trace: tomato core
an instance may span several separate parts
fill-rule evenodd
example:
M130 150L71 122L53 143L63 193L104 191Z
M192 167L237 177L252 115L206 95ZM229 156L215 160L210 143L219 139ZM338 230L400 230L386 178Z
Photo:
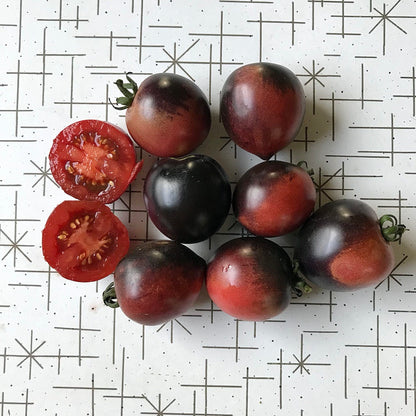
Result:
M103 190L108 190L108 188L114 186L114 182L107 176L105 170L108 166L108 160L117 160L117 146L109 139L105 138L98 134L89 132L74 137L72 143L74 148L70 150L71 155L73 160L65 162L65 168L68 173L73 176L76 184L84 186L90 190L98 193Z
M99 237L91 231L91 226L93 222L93 218L89 215L84 215L86 216L76 218L69 223L69 228L62 230L57 236L61 249L64 250L73 245L78 245L80 252L77 256L78 262L83 266L90 265L94 262L98 262L102 260L103 256L109 248L112 242L111 237L107 234Z

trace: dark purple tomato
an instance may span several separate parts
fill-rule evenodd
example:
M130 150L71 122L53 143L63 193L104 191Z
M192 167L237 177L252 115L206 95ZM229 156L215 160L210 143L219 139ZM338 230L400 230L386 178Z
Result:
M270 63L253 63L241 67L230 74L223 87L220 110L222 121L227 132L232 140L243 149L266 160L286 146L294 139L300 128L303 120L305 109L305 98L302 85L293 72L281 65Z
M147 325L157 325L168 321L183 314L193 305L199 294L205 279L206 262L189 248L179 243L172 241L147 241L132 248L127 255L117 266L114 275L114 297L124 314L133 321ZM108 293L104 292L104 302Z
M392 270L394 263L394 256L392 247L386 239L393 241L400 236L404 230L404 226L396 224L395 218L391 216L383 216L381 223L374 210L367 204L359 200L351 199L343 199L327 203L313 213L299 231L294 252L294 262L298 266L300 274L311 282L322 288L337 291L353 290L377 284L386 278ZM389 223L389 227L382 226L385 222Z
M194 243L202 241L208 238L222 226L229 212L231 203L231 188L223 168L213 159L204 155L189 155L178 158L166 158L158 160L149 171L145 179L144 188L144 201L150 218L154 224L163 234L171 239L184 243Z
M278 244L261 237L243 237L228 241L217 249L213 257L208 263L206 281L207 290L210 297L215 304L226 313L238 319L253 321L261 321L272 318L284 310L289 304L291 293L291 284L293 277L290 257Z
M287 162L279 161L265 161L249 169L239 180L233 193L233 209L237 219L247 230L256 235L266 237L272 237L284 235L295 230L304 222L314 209L316 197L316 189L308 172L301 167Z
M211 115L209 105L203 92L195 83L179 75L170 73L161 73L149 76L138 86L127 74L128 84L119 79L116 83L125 96L117 99L118 109L127 109L125 119L127 128L131 136L140 147L151 154L161 157L180 156L190 153L200 145L207 138L211 124Z

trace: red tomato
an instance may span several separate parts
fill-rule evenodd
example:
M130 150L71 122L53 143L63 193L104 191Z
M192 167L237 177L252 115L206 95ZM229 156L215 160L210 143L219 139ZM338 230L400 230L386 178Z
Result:
M244 237L230 240L219 247L208 263L206 279L207 292L214 303L227 314L241 320L258 321L263 321L271 318L285 310L289 303L291 292L291 285L294 279L290 258L284 249L270 240L260 237Z
M189 248L175 241L167 240L146 241L134 246L117 266L114 275L114 284L109 286L103 294L104 303L109 306L114 307L120 306L125 315L134 321L146 325L158 325L173 319L186 312L194 303L199 295L205 279L206 262Z
M42 236L42 247L45 260L62 276L67 279L82 282L96 281L105 277L112 273L121 259L127 254L130 243L127 229L108 207L98 201L64 201L53 210L46 223Z
M294 262L301 277L323 289L337 291L351 291L377 284L386 279L393 269L395 260L393 248L389 243L399 239L405 230L405 226L397 223L397 219L391 215L384 215L379 219L371 206L361 200L351 199L342 199L329 202L322 206L311 215L299 231L294 249Z
M161 157L183 156L193 151L207 138L211 125L211 115L209 105L203 92L195 83L179 75L170 73L152 74L138 86L127 74L128 84L118 79L116 84L125 96L117 98L118 105L114 107L121 110L127 109L125 119L127 128L131 136L137 144L150 154Z
M106 204L110 203L118 199L137 175L142 166L142 161L136 164L136 157L134 147L128 135L117 127L105 122L97 120L83 120L73 123L62 130L54 140L49 155L50 166L52 174L56 181L67 194L80 200L96 200Z
M247 230L256 235L266 237L276 237L292 232L302 225L312 212L315 206L316 192L314 184L308 172L301 167L284 161L270 160L254 166L241 177L236 186L233 196L233 209L238 220Z
M221 119L227 132L232 140L243 149L256 155L265 160L269 159L274 154L288 145L293 141L301 126L305 111L305 97L302 84L292 71L279 64L262 62L248 64L241 67L232 72L225 82L223 87L220 106Z

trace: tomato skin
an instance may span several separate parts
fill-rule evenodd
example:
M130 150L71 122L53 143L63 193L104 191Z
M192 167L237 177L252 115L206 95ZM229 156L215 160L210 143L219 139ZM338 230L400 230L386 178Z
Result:
M128 232L125 226L112 212L108 207L97 201L82 201L73 200L60 203L52 212L48 218L42 233L42 249L44 257L50 266L66 279L81 282L97 281L113 273L119 261L127 254L130 244ZM91 262L86 261L82 265L81 253L89 251ZM90 219L85 222L86 215ZM84 260L88 260L88 255ZM81 224L77 224L80 220Z
M131 105L126 112L126 125L130 134L137 144L150 154L160 157L175 157L184 155L193 151L207 138L211 125L211 115L209 106L204 94L195 83L179 75L170 73L151 75L141 83Z
M343 291L354 290L374 285L385 279L391 271L394 265L394 256L392 247L383 237L376 213L369 205L359 200L351 199L343 199L327 203L313 213L301 228L297 237L294 253L294 261L298 264L300 273L308 280L321 288L336 291Z
M149 171L146 177L143 191L145 204L150 218L156 227L169 238L184 243L194 243L202 241L208 238L222 226L229 212L231 204L231 188L224 171L217 161L205 155L188 155L177 158L164 158L157 161Z
M258 156L264 160L268 159L291 142L295 137L302 124L305 111L305 98L302 85L296 76L287 68L281 65L270 63L252 63L243 66L231 73L223 86L220 109L221 118L225 128L231 139L243 149Z
M136 163L136 156L133 144L129 136L119 128L109 123L98 120L82 120L73 123L63 129L54 140L49 155L50 166L53 177L65 193L79 200L95 200L107 204L112 203L122 195L141 169L143 161ZM91 178L79 179L89 174ZM103 182L94 186L93 181ZM100 140L106 139L107 145Z
M243 237L228 241L217 249L212 259L208 261L206 284L208 293L214 303L226 313L238 319L253 321L263 321L271 318L282 312L289 304L291 292L291 284L293 277L290 258L284 250L277 244L261 237Z
M206 262L189 248L177 242L157 240L141 243L131 248L128 254L117 266L114 276L114 285L118 304L125 315L136 322L147 325L157 325L168 321L186 312L196 300L204 283L206 266Z
M233 209L237 219L247 230L256 235L266 237L274 237L283 235L294 231L304 222L314 209L316 198L316 190L310 175L302 168L287 162L273 160L263 162L250 168L240 179L235 188L233 196Z

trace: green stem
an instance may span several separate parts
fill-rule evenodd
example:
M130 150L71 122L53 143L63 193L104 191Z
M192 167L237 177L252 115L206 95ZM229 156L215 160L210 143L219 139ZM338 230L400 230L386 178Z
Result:
M110 99L111 106L118 110L123 110L129 108L132 104L135 96L138 90L138 86L136 82L128 75L131 73L126 73L126 77L128 81L126 84L122 79L118 79L115 83L119 89L123 96L115 98L118 105L113 104Z
M312 177L314 174L314 170L311 168L310 170L306 161L301 161L297 163L297 166L303 169Z
M119 303L117 302L117 298L114 285L114 282L111 282L104 291L102 295L103 301L106 306L113 308L117 308L119 307Z
M312 287L307 283L303 274L300 270L299 263L296 259L293 262L293 272L294 278L291 284L292 289L298 297L300 297L305 294L308 294L312 292Z
M399 224L397 218L393 215L387 214L382 216L379 220L381 231L383 236L386 241L391 242L398 241L406 229L405 225Z

